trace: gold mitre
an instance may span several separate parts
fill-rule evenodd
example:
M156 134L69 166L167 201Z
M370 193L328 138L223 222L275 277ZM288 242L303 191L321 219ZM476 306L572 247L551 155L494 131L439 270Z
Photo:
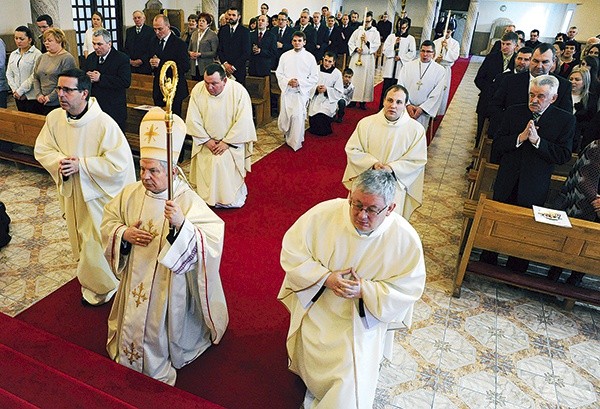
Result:
M154 159L167 161L167 151L166 140L167 132L165 120L165 111L159 107L154 107L146 113L141 122L140 127L140 158L145 159ZM173 161L176 164L183 145L186 133L186 125L182 118L173 113L172 137Z

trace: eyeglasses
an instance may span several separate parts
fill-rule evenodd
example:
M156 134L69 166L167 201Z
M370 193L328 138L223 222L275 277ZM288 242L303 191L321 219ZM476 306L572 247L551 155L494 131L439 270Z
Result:
M349 200L349 203L352 209L358 213L362 212L364 210L367 214L367 215L372 217L380 214L385 210L386 210L388 206L386 204L382 209L378 210L377 209L377 208L370 206L372 207L366 207L366 208L361 204L356 203Z
M74 88L57 86L56 85L55 90L58 92L63 91L61 92L67 93L71 93L79 90L77 89L79 88Z

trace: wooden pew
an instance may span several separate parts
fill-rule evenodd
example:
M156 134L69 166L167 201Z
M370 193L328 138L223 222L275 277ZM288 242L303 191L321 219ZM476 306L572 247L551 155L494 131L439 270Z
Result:
M472 249L477 248L523 258L537 262L594 275L600 275L600 225L592 222L571 218L572 228L565 228L534 221L532 209L496 202L482 195L478 203L472 227L469 233L464 253L460 259L456 272L453 295L460 298L461 286L466 272L479 274L495 280L528 289L573 300L578 300L600 306L600 292L564 283L557 283L542 277L512 272L507 268L469 260Z
M245 86L251 98L252 107L254 108L257 126L263 125L271 120L270 107L270 77L261 77L247 76Z
M29 154L14 150L13 144L19 145L31 148L35 146L36 139L45 123L46 116L18 111L12 109L0 108L0 141L9 142L8 144L0 144L0 158L40 168L43 168L40 164L33 156L33 151Z
M276 73L272 71L270 77L270 90L271 98L275 98L276 100L277 111L279 114L280 108L280 104L281 90L278 84L277 78L275 74Z

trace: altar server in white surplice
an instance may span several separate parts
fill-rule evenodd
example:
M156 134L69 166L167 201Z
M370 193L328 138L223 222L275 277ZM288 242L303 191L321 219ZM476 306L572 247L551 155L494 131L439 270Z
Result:
M404 19L399 19L396 25L397 29L395 33L390 34L384 42L382 49L383 58L384 58L382 74L383 78L383 86L379 109L383 108L383 103L385 96L385 91L391 86L397 84L400 73L404 64L414 60L416 55L416 42L414 37L407 32L410 24L408 20Z
M135 169L129 144L116 122L107 114L103 112L95 98L90 97L91 81L84 71L72 69L59 74L56 90L61 107L50 112L46 118L46 122L37 138L34 150L35 157L51 175L57 187L59 202L65 218L72 250L77 262L77 277L81 285L82 297L81 302L85 305L100 305L110 301L119 285L104 257L100 234L100 226L105 204L121 191L126 185L135 181Z
M343 97L344 89L342 74L335 66L335 53L327 51L324 56L320 68L318 84L314 94L309 103L308 111L310 128L307 130L315 135L324 136L332 133L331 124L338 108L338 101Z
M365 17L364 24L353 32L348 42L348 49L351 54L349 66L354 70L354 75L353 82L355 86L355 91L353 97L353 103L359 102L359 109L366 109L366 102L373 102L375 71L375 55L381 43L380 35L376 28L372 26L372 12L369 11ZM360 58L360 64L356 65Z
M126 186L122 192L106 205L102 226L102 236L105 254L114 274L122 281L109 315L108 326L107 353L116 362L173 386L176 380L176 370L191 362L213 344L219 344L228 324L228 312L219 273L224 233L224 224L188 184L179 168L173 168L173 199L168 201L168 182L165 113L161 108L154 108L145 115L140 126L140 181ZM173 135L173 158L178 158L186 133L185 122L174 114Z
M334 199L318 204L299 218L285 234L282 245L281 264L286 273L278 298L288 309L291 316L286 345L289 358L289 369L300 376L307 387L303 408L310 409L348 408L372 409L386 335L392 322L401 321L410 327L414 303L421 297L425 283L425 265L421 242L417 233L405 219L393 211L395 182L391 173L380 170L368 170L355 179L349 199Z
M449 96L451 77L452 72L451 68L460 55L460 43L452 37L453 30L449 28L446 32L445 36L434 40L434 45L437 52L435 59L435 61L444 67L446 71L446 85L438 113L438 115L444 115L446 111Z
M255 126L253 121L251 99L246 89L238 82L227 79L224 69L220 64L212 63L207 66L202 81L193 88L190 98L186 121L188 133L193 137L192 154L190 166L190 181L202 199L210 206L233 208L238 208L244 205L247 194L245 179L246 173L250 171L253 144L257 139Z
M427 130L429 118L436 116L441 102L446 84L445 74L446 74L445 68L433 60L435 56L435 48L432 41L426 40L421 45L419 59L413 61L405 64L400 74L398 84L402 85L409 91L409 103L407 106L407 111L411 117L421 123Z
M385 96L383 109L378 113L362 119L346 144L347 166L342 180L345 186L350 190L354 179L363 172L370 169L382 169L392 173L396 182L396 193L394 199L395 211L408 220L414 210L420 206L422 202L425 165L427 161L427 151L425 130L422 125L408 115L405 106L408 96L405 88L399 85L393 85L388 91Z
M306 44L306 36L304 32L297 31L293 34L292 43L293 49L282 54L276 72L278 84L281 90L280 109L278 120L278 127L283 132L287 144L295 151L301 148L304 140L305 124L309 99L313 94L319 78L319 67L316 63L314 56L304 48Z

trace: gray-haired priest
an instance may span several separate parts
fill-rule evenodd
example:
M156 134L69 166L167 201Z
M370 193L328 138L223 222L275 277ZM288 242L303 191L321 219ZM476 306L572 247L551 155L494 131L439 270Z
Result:
M122 192L106 205L101 229L105 255L114 273L122 282L109 315L107 349L110 358L121 364L171 385L176 382L176 370L193 361L211 345L219 343L228 325L228 312L219 272L224 233L224 223L190 187L178 168L173 168L173 176L167 173L165 112L160 108L154 108L146 114L140 126L140 181L126 186ZM178 158L186 132L185 124L181 118L174 116L173 135L173 158ZM168 176L173 178L173 199L167 200Z
M291 314L287 343L290 370L298 374L307 386L303 408L307 409L346 408L372 409L387 331L393 323L399 321L410 327L414 303L421 297L425 283L425 265L421 242L417 233L405 219L394 211L394 192L396 183L391 173L381 170L369 170L354 179L349 198L331 200L318 204L299 218L283 237L281 263L286 275L278 296Z

